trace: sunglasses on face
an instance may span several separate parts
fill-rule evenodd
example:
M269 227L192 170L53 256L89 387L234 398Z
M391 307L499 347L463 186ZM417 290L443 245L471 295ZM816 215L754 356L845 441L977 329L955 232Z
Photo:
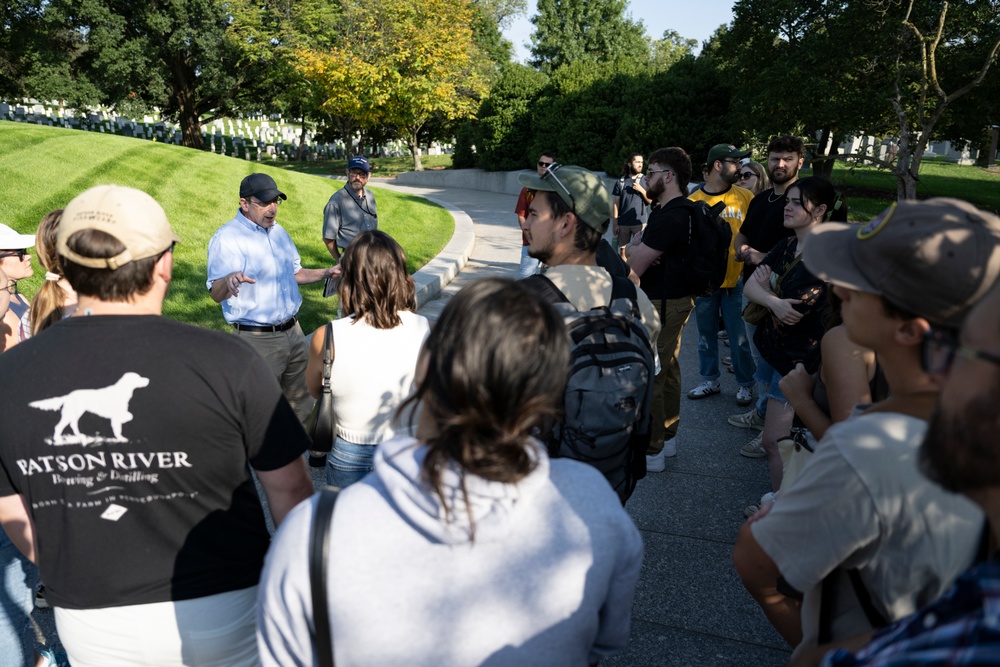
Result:
M0 253L0 259L8 257L12 257L16 256L19 261L23 261L25 256L28 254L26 249L21 249L14 251L7 251Z
M744 172L740 174L740 179L743 180L748 180L757 176L756 175L755 173L751 171L747 171L749 172Z
M948 376L956 358L960 357L968 360L979 359L1000 366L1000 356L962 344L956 336L944 331L931 329L924 333L921 358L923 369L928 374L943 378Z
M540 160L537 162L537 166L546 169L553 164L555 163L553 162L547 162Z

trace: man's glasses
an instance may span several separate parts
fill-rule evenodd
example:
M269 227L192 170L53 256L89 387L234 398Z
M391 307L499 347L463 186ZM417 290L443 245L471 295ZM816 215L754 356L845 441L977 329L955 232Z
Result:
M280 207L281 201L280 197L267 202L264 202L253 197L250 201L254 204L262 208L266 208L273 204Z
M748 171L740 174L740 180L748 180L757 176L756 175L753 171Z
M648 176L651 176L657 173L663 173L668 172L673 173L673 170L669 169L650 169L646 172Z
M973 348L963 344L953 335L945 331L930 328L924 335L921 358L923 370L928 374L939 377L947 377L956 358L960 357L971 360L978 359L1000 366L1000 355Z
M562 166L557 163L549 163L549 165L541 176L542 180L550 179L557 184L570 199L572 212L576 215L575 206L575 199L572 194L556 175L556 171Z
M28 254L26 249L21 249L14 251L7 251L0 253L0 259L8 257L12 257L16 256L19 261L23 261L25 256Z
M9 281L7 285L1 289L8 292L10 295L15 296L18 294L17 283L16 281Z
M726 163L735 164L739 165L740 161L739 159L733 159L729 158L731 159L720 159L721 162Z
M543 168L547 169L552 165L556 163L554 162L547 162L540 160L537 162L537 166Z

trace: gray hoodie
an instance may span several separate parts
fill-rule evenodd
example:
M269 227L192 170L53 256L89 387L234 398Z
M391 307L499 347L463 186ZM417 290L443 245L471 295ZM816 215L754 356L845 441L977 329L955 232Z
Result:
M631 605L643 554L640 535L602 475L590 466L567 460L550 461L539 446L535 470L514 486L465 475L469 506L465 506L456 469L444 472L445 497L453 511L447 522L439 499L421 479L420 468L427 449L409 437L385 441L376 452L374 473L340 493L332 526L329 599L337 665L503 666L558 665L582 667L623 649L629 633ZM307 548L315 497L289 513L270 550L260 588L258 638L263 665L313 665Z

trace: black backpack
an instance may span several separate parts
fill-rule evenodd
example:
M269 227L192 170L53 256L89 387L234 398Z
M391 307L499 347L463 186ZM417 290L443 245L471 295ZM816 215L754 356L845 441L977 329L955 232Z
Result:
M646 475L645 454L651 438L651 416L654 363L648 332L642 323L637 301L636 286L626 279L612 276L611 304L579 312L546 276L536 275L522 280L524 284L551 302L563 316L571 341L571 368L564 399L564 415L546 443L550 456L569 458L590 464L602 472L618 495L623 505L633 492L637 482Z
M689 248L684 264L685 286L686 292L692 296L706 296L721 287L726 277L732 240L732 231L730 225L720 217L725 208L725 203L720 201L712 206L701 200L687 200L692 210L689 222Z

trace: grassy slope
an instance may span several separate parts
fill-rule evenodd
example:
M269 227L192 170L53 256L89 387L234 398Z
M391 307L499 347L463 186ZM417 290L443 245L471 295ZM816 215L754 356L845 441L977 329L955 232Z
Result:
M321 240L322 211L330 195L343 183L208 153L128 138L0 121L0 221L23 233L32 233L45 212L64 206L74 196L94 184L115 183L145 190L160 202L183 243L176 248L174 281L164 309L168 316L202 326L226 329L219 306L210 299L205 288L207 242L219 226L233 217L238 205L238 186L243 177L258 170L271 174L288 197L279 210L278 219L296 241L304 267L328 266L332 260ZM453 233L453 219L445 210L422 199L375 188L378 201L380 228L395 237L406 251L411 272L426 263L442 249ZM304 329L309 332L334 313L335 301L321 298L321 283L301 287L304 303L301 312ZM35 263L35 277L21 285L25 293L34 294L44 272Z

